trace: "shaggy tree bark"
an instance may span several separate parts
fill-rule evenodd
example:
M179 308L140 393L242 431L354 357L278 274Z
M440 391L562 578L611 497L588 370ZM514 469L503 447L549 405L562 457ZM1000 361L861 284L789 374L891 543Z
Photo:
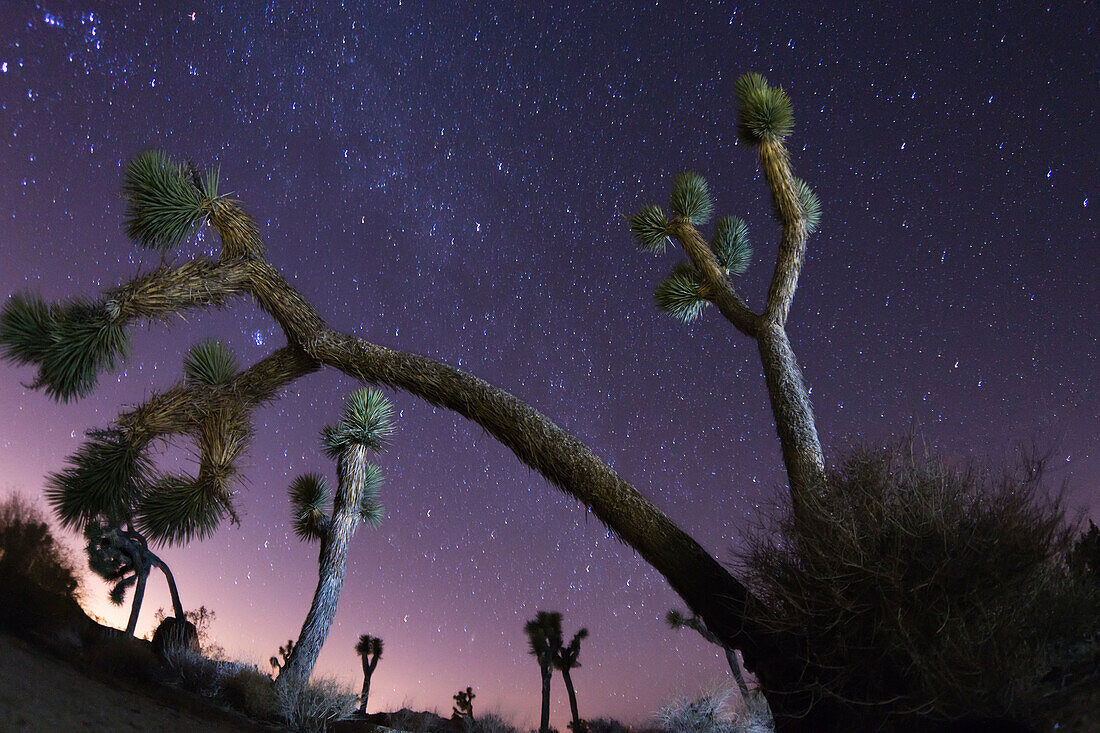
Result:
M349 543L358 525L360 506L359 498L362 494L367 458L366 447L353 445L338 460L338 485L334 498L331 520L321 538L318 581L309 612L291 654L276 681L277 688L292 689L307 683L322 647L330 630L336 611L345 576Z

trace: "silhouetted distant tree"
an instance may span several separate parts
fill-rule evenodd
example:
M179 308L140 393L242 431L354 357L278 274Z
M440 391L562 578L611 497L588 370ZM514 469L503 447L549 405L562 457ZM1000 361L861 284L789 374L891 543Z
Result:
M380 452L393 429L391 404L375 389L360 389L346 399L342 421L322 430L322 445L327 455L337 461L338 484L332 493L322 476L315 474L300 475L288 490L294 509L294 529L300 539L320 542L318 581L311 606L292 652L275 682L280 689L291 689L308 681L335 614L346 571L348 546L360 521L376 527L381 522L383 511L378 499L378 490L382 482L381 468L367 460L368 452ZM332 510L325 513L330 501Z
M525 631L529 641L529 653L535 656L540 669L542 698L541 702L540 733L549 733L549 715L551 678L555 657L562 646L561 613L538 611L535 619L527 621Z
M672 629L689 628L695 631L707 641L721 647L725 653L731 672L734 676L743 697L747 696L748 690L734 650L722 643L718 637L709 631L698 616L687 617L677 610L673 609L666 614L666 621Z
M273 670L273 673L277 675L280 670L285 666L294 648L294 640L288 640L286 645L278 647L278 656L273 656L269 659L269 663Z
M369 695L371 679L383 652L383 639L365 634L360 636L355 648L356 652L361 658L364 680L360 697L360 712L365 714Z
M469 686L463 691L461 690L453 696L455 703L451 717L471 722L474 720L472 702L476 695Z
M142 604L148 576L152 568L156 567L163 573L169 588L175 618L184 619L184 614L174 577L166 563L150 549L144 536L132 528L125 528L109 524L101 520L87 522L84 531L85 549L90 569L106 581L113 584L109 596L112 603L116 605L122 604L128 591L134 589L130 613L125 632L130 635L134 635Z
M574 636L568 645L559 646L553 658L553 666L561 672L567 691L572 715L571 727L575 733L580 733L580 721L574 686L571 679L571 670L580 666L579 655L581 641L588 637L588 629L581 628Z

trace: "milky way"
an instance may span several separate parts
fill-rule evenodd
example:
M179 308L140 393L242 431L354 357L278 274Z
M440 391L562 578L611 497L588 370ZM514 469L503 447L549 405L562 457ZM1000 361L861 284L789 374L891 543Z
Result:
M675 173L695 169L709 180L718 212L747 220L757 253L738 289L759 310L779 237L752 150L735 142L733 82L743 72L759 71L791 93L797 121L790 145L795 169L821 196L824 223L812 242L789 325L829 457L859 442L884 443L916 426L947 456L1001 461L1021 442L1055 447L1054 480L1069 480L1069 505L1097 514L1100 449L1097 383L1100 259L1094 218L1098 156L1096 4L942 4L879 12L855 3L783 3L783 10L744 4L559 5L533 11L437 4L197 3L5 3L0 31L0 296L30 290L52 299L94 294L160 264L122 235L121 173L128 158L152 146L213 169L261 226L272 263L339 329L460 367L516 394L575 434L720 559L733 563L738 543L783 495L782 465L755 347L714 312L686 327L652 306L652 289L683 255L639 253L622 218L647 202L665 203ZM725 676L724 658L691 632L669 632L661 617L679 602L663 580L574 501L545 483L475 425L394 392L399 428L385 456L384 523L356 534L340 609L317 670L358 684L357 635L381 635L386 651L372 682L372 711L408 704L449 712L454 691L473 686L478 706L534 725L540 678L521 628L539 609L563 611L565 631L590 628L574 677L582 715L641 720L676 693L690 693ZM355 384L330 370L295 382L282 399L260 410L239 499L243 520L202 543L166 550L186 606L215 609L214 635L230 652L261 663L298 632L314 587L317 549L295 540L285 488L302 471L336 472L317 440ZM180 378L184 347L209 335L223 339L247 365L283 344L278 325L251 304L137 329L133 357L84 401L61 406L28 387L33 371L0 364L0 484L34 497L89 430ZM211 255L218 247L207 230L174 256ZM88 585L87 606L116 620L99 586ZM563 730L569 709L555 679L553 721ZM142 626L168 597L155 577ZM163 457L165 468L191 460L182 448Z

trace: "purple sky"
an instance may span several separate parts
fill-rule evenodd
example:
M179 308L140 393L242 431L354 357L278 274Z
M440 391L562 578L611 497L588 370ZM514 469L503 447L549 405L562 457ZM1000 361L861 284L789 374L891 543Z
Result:
M563 4L540 10L479 9L460 2L360 8L361 3L5 3L0 39L0 297L29 289L52 299L94 294L160 262L122 235L121 168L137 152L152 146L221 170L222 190L240 198L262 228L271 260L337 328L458 366L517 394L578 436L723 561L783 489L781 463L755 347L714 312L685 327L652 306L652 289L683 255L637 252L621 216L650 201L665 203L673 174L690 167L709 179L719 213L745 217L757 252L739 290L760 309L778 236L754 155L735 143L733 81L756 70L791 93L797 122L790 144L796 172L816 189L824 205L822 229L813 239L788 329L809 383L826 452L901 435L915 422L945 455L999 460L1020 443L1055 444L1055 480L1069 480L1069 504L1100 517L1100 401L1097 390L1100 261L1095 214L1098 155L1096 3L921 5L879 14L852 3L784 3L781 11L751 4ZM317 669L359 685L356 637L371 632L387 642L372 688L372 711L409 705L449 712L455 690L474 687L477 711L497 709L520 724L537 724L539 676L521 627L538 609L563 611L566 634L589 627L575 679L582 716L642 720L675 693L691 693L725 675L724 659L691 632L669 632L661 617L679 603L662 578L565 497L472 424L393 392L399 428L384 457L386 518L379 530L361 529L352 543L345 593ZM318 449L318 436L355 384L332 371L299 380L280 401L259 411L239 504L244 519L204 542L166 550L186 606L215 609L214 636L232 653L261 663L298 632L314 589L317 549L293 538L285 487L301 471L336 472ZM25 387L34 372L0 363L0 486L34 497L90 429L180 378L185 347L208 336L224 339L247 365L283 344L277 325L248 302L135 331L132 361L84 401L62 406ZM555 677L552 721L563 730L569 714L563 687ZM156 577L142 625L168 600ZM206 232L180 258L216 251ZM102 589L88 586L88 607L105 613Z

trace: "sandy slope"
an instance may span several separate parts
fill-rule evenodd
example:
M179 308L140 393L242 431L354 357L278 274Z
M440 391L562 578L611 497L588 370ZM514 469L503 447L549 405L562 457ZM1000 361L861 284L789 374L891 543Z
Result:
M162 700L151 697L123 682L107 683L90 678L67 662L51 655L16 637L0 632L0 731L32 731L46 733L109 731L116 733L135 731L162 733L269 731L276 729L261 727L214 709L205 711L192 704L167 696Z

